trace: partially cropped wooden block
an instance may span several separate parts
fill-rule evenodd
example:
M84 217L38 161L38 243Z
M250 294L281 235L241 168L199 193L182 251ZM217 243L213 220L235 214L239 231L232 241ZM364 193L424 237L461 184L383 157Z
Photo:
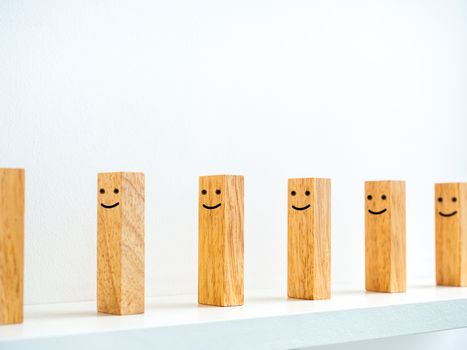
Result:
M145 203L144 188L144 173L115 172L117 173L98 173L98 216L97 307L99 312L121 315L136 314L144 313L144 207Z
M435 211L436 233L436 280L438 285L455 286L467 286L467 183L446 183L435 185Z
M372 181L365 183L365 207L366 277L366 290L380 292L404 292L406 288L406 246L405 181Z
M24 263L24 186L25 176L24 169L0 169L0 324L6 324L21 323L23 320L23 285Z
M244 185L243 176L220 175L218 176L201 176L199 180L199 240L198 249L199 253L198 260L198 303L203 304L221 306L231 306L242 305L244 301Z
M313 300L322 299L329 299L331 294L330 282L331 254L331 197L331 179L306 178L288 179L288 297Z

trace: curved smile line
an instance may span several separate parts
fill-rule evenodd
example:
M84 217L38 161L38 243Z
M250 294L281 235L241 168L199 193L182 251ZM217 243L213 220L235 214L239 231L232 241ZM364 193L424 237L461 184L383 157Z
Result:
M443 216L444 217L449 217L454 215L457 214L457 211L453 211L453 212L447 214L440 212L439 211L439 215Z
M386 207L385 209L384 209L380 211L374 212L376 211L368 210L368 212L374 215L379 215L387 211Z
M293 205L292 206L293 209L300 211L308 209L311 205L309 204L303 207L297 207Z
M216 204L218 205L210 206L203 204L203 206L205 209L209 209L210 210L215 209L221 206L221 203Z
M116 204L110 205L106 205L102 203L101 202L101 206L108 209L113 208L119 205L119 202L114 203Z

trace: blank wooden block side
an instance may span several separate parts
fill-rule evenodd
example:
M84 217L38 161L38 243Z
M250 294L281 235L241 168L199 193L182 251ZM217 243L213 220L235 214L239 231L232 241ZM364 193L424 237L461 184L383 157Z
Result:
M23 289L24 261L24 193L25 189L24 185L25 177L24 169L0 169L0 324L8 324L21 323L23 320Z
M436 280L438 285L455 286L467 286L467 215L465 207L467 202L467 183L445 183L435 185L435 215L436 233L435 237L436 243Z
M224 215L225 215L224 226L225 237L224 266L224 281L225 285L224 304L229 306L240 305L244 304L244 180L242 176L225 176L225 184L226 196L225 201L226 205Z
M121 315L144 313L144 307L144 173L100 173L98 177L98 255L97 286L97 303L99 312Z
M198 255L198 303L203 304L221 306L229 306L242 305L244 301L244 250L243 215L244 205L243 201L244 185L242 176L219 175L217 176L201 176L199 182L200 187L199 202L199 232Z
M313 291L314 299L329 299L331 296L331 181L328 179L315 179L314 194L316 200L315 205L313 229L314 247L314 282Z
M288 296L293 298L308 299L330 299L331 235L330 196L331 184L330 179L300 178L298 179L289 179L288 188Z
M373 181L365 183L365 255L366 287L367 291L388 292L404 292L406 288L406 252L405 183L401 181Z

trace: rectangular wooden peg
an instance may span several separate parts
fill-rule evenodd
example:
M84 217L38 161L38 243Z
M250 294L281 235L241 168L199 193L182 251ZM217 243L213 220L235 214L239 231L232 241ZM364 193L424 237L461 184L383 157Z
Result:
M288 297L313 300L324 299L329 299L331 295L331 201L331 179L309 178L288 179Z
M435 209L436 243L436 281L438 285L453 286L467 286L467 183L440 183L435 185Z
M244 183L243 176L224 175L216 176L200 176L199 181L199 218L198 269L198 303L203 304L221 306L231 306L242 305L244 301Z
M24 169L5 169L0 169L0 324L14 324L23 322L23 287L24 265L24 208L25 186L25 174Z
M145 193L144 174L130 172L98 173L98 205L97 214L98 218L97 263L97 308L99 312L121 315L136 314L144 313L144 281L145 277L144 264L144 219Z
M370 181L365 183L365 255L366 277L366 290L380 292L404 292L406 288L406 236L405 181Z

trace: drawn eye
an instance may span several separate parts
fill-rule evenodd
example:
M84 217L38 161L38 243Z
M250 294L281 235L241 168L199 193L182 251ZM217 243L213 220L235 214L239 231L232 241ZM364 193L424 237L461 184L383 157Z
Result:
M202 195L206 195L207 193L207 192L204 188L201 192Z
M387 198L385 194L384 193L381 197L382 200L386 200Z
M308 190L306 190L305 193L306 196L309 196L310 195L310 191Z
M443 200L443 198L442 197L438 197L438 202L442 202Z
M119 189L117 188L115 188L114 191L115 194L118 194L119 193Z
M367 198L368 200L372 200L373 199L372 195L368 195Z
M105 191L102 187L100 190L101 195L102 194L106 193L105 192Z
M452 197L452 202L456 202L457 201L457 197Z
M291 195L294 196L296 195L296 191L291 191Z
M219 189L217 189L215 193L218 195L221 194L221 190Z

